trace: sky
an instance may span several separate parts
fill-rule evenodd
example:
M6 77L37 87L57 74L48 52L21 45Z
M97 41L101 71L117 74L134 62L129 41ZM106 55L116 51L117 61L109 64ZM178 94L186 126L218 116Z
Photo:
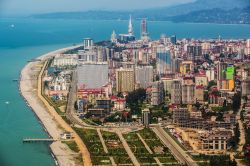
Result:
M45 13L71 11L75 11L98 10L124 10L141 9L158 7L162 7L175 5L194 1L196 0L0 0L0 15L27 15L39 13Z

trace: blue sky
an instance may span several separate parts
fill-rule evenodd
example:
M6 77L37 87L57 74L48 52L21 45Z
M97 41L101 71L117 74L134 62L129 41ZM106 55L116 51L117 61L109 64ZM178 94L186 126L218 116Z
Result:
M76 11L97 10L118 10L139 9L168 6L195 1L193 0L0 0L0 15L25 15L37 13L59 12L62 11Z

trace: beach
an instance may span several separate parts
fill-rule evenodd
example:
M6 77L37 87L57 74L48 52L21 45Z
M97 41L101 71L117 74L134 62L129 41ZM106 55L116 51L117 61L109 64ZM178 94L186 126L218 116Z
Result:
M34 61L30 62L22 69L20 77L20 92L26 101L27 105L31 108L37 117L44 127L45 131L49 134L49 136L55 140L60 139L60 134L66 131L72 132L74 136L74 140L78 145L84 161L84 165L91 165L90 157L86 148L83 142L73 130L56 112L46 101L45 99L41 97L41 89L39 81L41 82L42 77L41 70L44 70L44 64L42 64L45 60L73 48L78 47L78 46L71 47L60 49L38 57L42 61ZM58 141L54 141L50 146L51 151L55 159L56 164L62 166L73 166L81 164L76 158L78 154L70 150L67 145Z

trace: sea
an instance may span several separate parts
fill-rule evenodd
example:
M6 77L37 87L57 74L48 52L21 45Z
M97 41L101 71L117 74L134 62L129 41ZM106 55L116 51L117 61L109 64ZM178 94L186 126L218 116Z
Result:
M127 33L128 21L122 21L116 20L112 21L98 20L85 20L43 19L21 18L1 18L0 21L0 166L54 166L55 162L49 149L49 145L45 143L22 143L23 138L46 138L48 135L39 121L20 95L17 82L12 81L19 78L20 72L28 60L39 56L50 51L75 44L81 43L85 37L90 37L97 41L110 39L111 34L114 29L116 33ZM235 25L213 24L181 23L176 23L160 21L148 21L148 30L152 39L158 39L163 33L167 36L175 35L179 38L188 38L201 39L218 38L219 34L223 39L243 39L250 38L250 25ZM134 24L135 35L139 38L140 32L140 22L138 19Z

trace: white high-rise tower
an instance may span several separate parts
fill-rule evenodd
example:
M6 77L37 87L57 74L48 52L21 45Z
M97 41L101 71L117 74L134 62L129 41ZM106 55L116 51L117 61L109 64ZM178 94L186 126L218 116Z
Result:
M128 34L131 36L133 36L133 32L134 34L133 29L132 18L130 14L130 17L128 29Z

